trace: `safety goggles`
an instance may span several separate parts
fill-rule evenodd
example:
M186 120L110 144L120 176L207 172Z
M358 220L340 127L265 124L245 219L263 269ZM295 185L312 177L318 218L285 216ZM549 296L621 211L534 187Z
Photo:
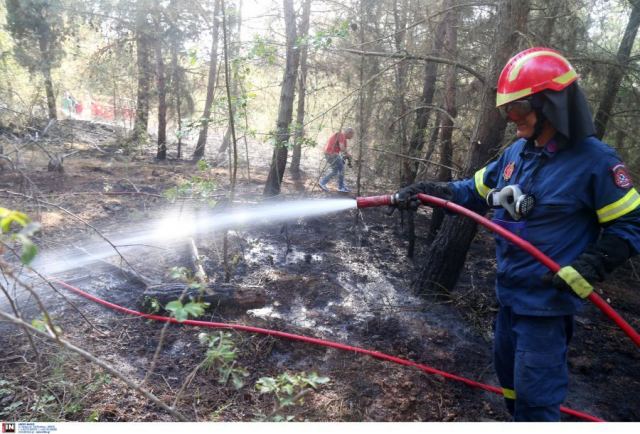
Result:
M531 99L527 98L528 99L523 99L514 101L506 104L500 107L500 111L503 117L508 120L515 121L521 120L533 111L533 107Z

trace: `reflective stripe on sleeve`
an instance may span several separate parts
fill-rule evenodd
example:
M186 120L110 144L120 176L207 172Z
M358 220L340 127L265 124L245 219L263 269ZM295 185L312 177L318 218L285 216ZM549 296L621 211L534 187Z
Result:
M486 170L486 165L485 167L477 171L474 176L474 180L476 189L479 195L485 200L487 195L490 190L491 189L484 184L484 174Z
M634 210L640 206L640 195L634 187L627 194L620 199L596 211L599 223L605 223L618 218Z
M516 398L516 394L515 390L506 388L502 388L502 391L504 398L509 399L515 400Z
M571 266L565 266L560 269L557 274L561 278L565 281L578 296L582 298L586 298L590 295L593 290L592 285L576 270Z

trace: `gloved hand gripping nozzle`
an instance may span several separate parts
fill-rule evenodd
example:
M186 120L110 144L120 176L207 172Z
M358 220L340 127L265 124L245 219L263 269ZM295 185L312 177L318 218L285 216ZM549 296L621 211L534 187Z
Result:
M420 193L448 200L453 199L453 192L448 182L422 181L408 186L401 189L393 195L393 205L400 209L405 209L416 210L421 203L417 196Z

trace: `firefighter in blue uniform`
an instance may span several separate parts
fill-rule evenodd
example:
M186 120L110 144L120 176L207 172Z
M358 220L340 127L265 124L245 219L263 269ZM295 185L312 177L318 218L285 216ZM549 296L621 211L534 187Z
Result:
M594 126L586 100L576 81L578 76L570 63L559 53L551 49L537 47L523 51L512 58L503 69L497 87L497 106L516 126L518 138L497 159L475 173L472 178L451 183L419 182L396 192L400 207L415 207L417 193L436 195L480 212L494 208L493 221L527 240L564 267L555 275L550 275L547 269L529 255L500 237L496 238L497 269L496 292L500 308L496 320L494 346L494 363L508 408L516 421L559 421L560 405L565 399L568 385L567 348L572 335L573 317L593 289L589 282L600 282L615 268L640 251L640 195L635 188L624 164L614 150L594 137Z

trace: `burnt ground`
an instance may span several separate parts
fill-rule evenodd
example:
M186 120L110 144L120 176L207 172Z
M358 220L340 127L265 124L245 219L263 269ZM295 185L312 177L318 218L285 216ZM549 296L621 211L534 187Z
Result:
M419 236L416 260L408 259L400 219L387 216L382 209L343 212L257 227L247 227L229 232L232 283L263 288L267 294L264 306L248 310L231 307L214 308L198 319L250 325L321 338L388 353L489 384L497 384L491 365L492 322L496 307L493 292L494 266L492 237L482 229L474 241L458 285L453 291L416 297L412 283L427 241ZM410 368L343 351L247 333L231 332L238 354L236 363L248 372L244 387L237 390L229 384L221 384L216 369L193 371L206 356L197 334L215 331L185 326L168 326L162 339L162 324L115 313L59 288L60 295L39 283L35 286L65 338L99 356L138 382L145 377L160 341L161 345L155 369L145 385L168 404L188 381L175 407L194 421L250 421L273 411L274 396L259 394L254 385L260 377L314 371L331 380L305 397L304 403L278 412L301 421L508 421L501 397ZM9 195L6 191L30 192L35 184L45 199L75 214L115 241L171 207L164 198L154 196L190 178L195 166L185 162L155 163L151 149L130 157L115 152L102 137L109 127L77 123L93 135L60 140L64 148L81 150L65 162L65 174L46 172L46 160L26 159L20 173L7 168L0 176L0 192L4 206L24 210L44 225L38 240L43 258L60 257L61 248L77 248L97 239L94 231L57 208ZM21 330L0 321L0 418L7 420L134 421L172 420L168 414L95 366L37 337L42 370L39 374L32 349ZM640 421L640 352L615 325L592 306L578 316L570 356L571 383L567 406L612 421ZM136 310L144 286L102 265L93 264L57 275L83 290ZM604 296L636 329L640 329L640 279L632 262L601 286ZM134 267L153 279L167 281L170 267L190 265L184 245L139 250L127 257ZM208 275L215 282L223 281L221 234L211 234L197 239ZM239 194L240 201L259 202L266 173L265 167L252 167L252 182L240 177ZM311 177L296 184L286 182L281 200L328 197L314 191ZM26 320L42 317L32 299L10 288ZM228 185L226 168L213 168L206 173L223 193ZM426 233L431 212L423 209L416 220L418 234ZM366 191L373 194L392 188L367 186Z

